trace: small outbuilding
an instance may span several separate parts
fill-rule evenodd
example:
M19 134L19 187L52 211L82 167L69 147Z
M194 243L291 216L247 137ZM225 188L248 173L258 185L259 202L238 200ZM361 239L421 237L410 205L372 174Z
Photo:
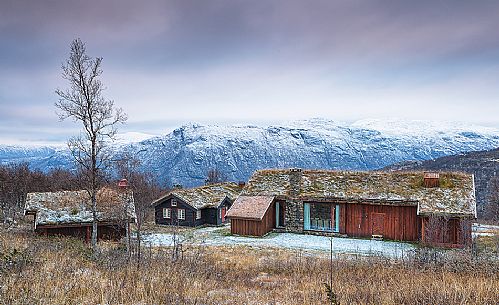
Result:
M204 225L219 225L224 224L227 220L226 215L227 211L241 191L243 185L235 183L218 183L192 188L176 188L165 195L159 198L152 203L155 209L155 223L163 225L173 225L194 227Z
M79 237L89 242L92 232L93 215L91 207L91 198L87 191L81 190L79 191L42 192L36 193L28 193L26 200L24 212L25 215L33 215L33 228L36 233L47 236L59 235ZM97 201L97 207L98 239L111 240L117 240L124 236L129 225L135 221L136 217L132 192L124 190L118 190L106 187L99 190L96 197Z
M275 202L273 196L239 196L234 203L232 207L228 212L227 215L231 220L231 233L234 234L243 235L262 236L271 231L275 228Z

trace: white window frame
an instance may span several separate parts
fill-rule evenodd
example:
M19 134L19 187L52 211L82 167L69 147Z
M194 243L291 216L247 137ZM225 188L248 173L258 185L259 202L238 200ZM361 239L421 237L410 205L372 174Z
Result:
M169 208L163 208L163 218L168 219L172 218L171 217L171 209Z
M219 219L223 218L222 217L222 208L220 208L219 211Z
M177 205L177 200L175 199L171 199L171 205L172 207L176 207Z
M196 220L198 220L202 218L202 214L201 210L197 210L196 213Z
M185 220L185 209L178 209L177 212L177 216L178 220Z

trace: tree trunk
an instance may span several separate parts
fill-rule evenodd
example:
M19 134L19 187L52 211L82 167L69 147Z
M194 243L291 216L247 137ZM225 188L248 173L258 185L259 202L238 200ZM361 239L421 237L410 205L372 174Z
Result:
M94 251L97 249L97 238L98 234L97 229L98 231L97 216L96 197L96 191L92 189L92 196L91 194L92 204L92 217L93 215L92 224L92 234L91 239L92 243L92 247Z
M93 218L92 223L92 247L94 251L97 249L98 232L97 217L97 204L96 200L97 190L97 163L96 140L96 136L97 135L93 134L91 140L91 174L90 172L91 177L92 209L92 214ZM92 120L90 117L91 127L93 131L93 125Z
M131 249L130 245L131 243L130 228L130 224L128 216L125 224L126 236L126 243L127 259L127 263L130 263L131 257Z
M139 269L141 260L141 226L139 223L137 226L137 242L138 246L137 251L137 269Z

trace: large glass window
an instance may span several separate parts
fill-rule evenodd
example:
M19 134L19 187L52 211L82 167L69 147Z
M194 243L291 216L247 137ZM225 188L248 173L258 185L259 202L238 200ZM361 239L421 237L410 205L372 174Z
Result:
M323 231L328 232L339 232L339 205L328 203L304 203L304 229L307 230Z

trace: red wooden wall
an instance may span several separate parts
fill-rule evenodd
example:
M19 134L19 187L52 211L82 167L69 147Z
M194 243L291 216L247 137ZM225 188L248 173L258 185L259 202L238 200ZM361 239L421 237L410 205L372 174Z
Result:
M231 218L231 233L239 235L262 236L271 231L275 228L275 206L273 202L261 220L242 219L236 218Z
M372 235L381 235L386 239L410 241L415 241L419 240L418 227L417 206L411 206L376 205L368 204L350 204L340 204L340 233L358 237L372 237Z
M470 219L462 218L454 218L446 219L442 217L432 217L434 218L425 217L421 219L421 241L426 244L435 246L454 247L463 247L471 242L471 233L472 229L471 227L472 223Z

